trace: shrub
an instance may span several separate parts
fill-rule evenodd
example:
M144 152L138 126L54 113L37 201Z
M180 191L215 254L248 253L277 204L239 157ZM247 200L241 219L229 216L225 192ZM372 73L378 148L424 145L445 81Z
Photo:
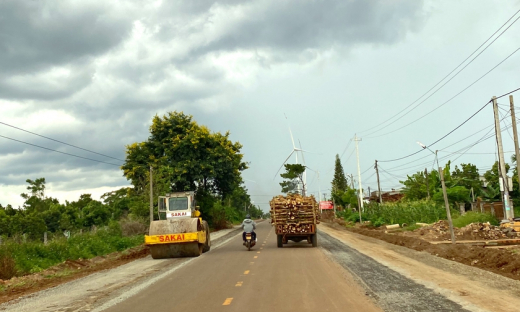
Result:
M488 222L493 225L499 225L499 222L497 218L492 215L487 213L472 212L468 212L464 215L458 216L455 218L453 218L453 223L454 227L456 227L460 228L472 223L482 222L483 223Z
M17 243L11 240L6 242L0 246L0 255L5 254L10 254L15 263L16 271L21 274L24 274L37 272L67 260L87 259L117 251L121 251L142 244L144 240L142 235L127 237L122 236L119 224L111 223L108 227L100 229L95 233L74 234L68 240L64 237L55 238L46 245L40 242L32 241L24 243Z
M417 222L432 223L442 219L446 219L446 212L444 207L431 200L419 200L417 201L402 201L382 204L372 203L365 205L363 214L362 216L364 221L369 220L375 225L376 223L380 225L387 224L413 224Z
M9 251L0 251L0 279L3 280L8 280L15 276L16 276L17 271L16 269L16 265L14 260Z
M137 235L146 234L148 226L145 223L144 219L130 218L125 218L120 220L120 223L123 237L124 236L130 236Z

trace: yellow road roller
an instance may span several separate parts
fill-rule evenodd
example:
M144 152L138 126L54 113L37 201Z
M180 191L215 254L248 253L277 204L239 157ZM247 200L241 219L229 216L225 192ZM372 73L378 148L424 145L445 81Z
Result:
M199 209L195 204L195 192L173 192L159 197L159 215L163 214L167 215L165 220L150 221L149 235L145 235L145 245L150 247L152 258L157 259L185 257L196 257L210 250L211 243L208 223L201 218Z

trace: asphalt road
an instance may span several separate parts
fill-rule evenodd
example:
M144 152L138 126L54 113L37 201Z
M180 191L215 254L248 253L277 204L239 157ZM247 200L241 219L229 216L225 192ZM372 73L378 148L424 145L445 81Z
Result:
M262 222L257 227L258 243L250 252L242 244L241 235L236 236L228 243L186 263L181 267L148 287L106 309L111 312L144 311L160 312L165 311L264 311L381 311L354 278L345 270L329 258L318 248L314 248L304 242L290 244L281 249L276 247L276 236L269 222ZM169 262L164 262L165 270Z

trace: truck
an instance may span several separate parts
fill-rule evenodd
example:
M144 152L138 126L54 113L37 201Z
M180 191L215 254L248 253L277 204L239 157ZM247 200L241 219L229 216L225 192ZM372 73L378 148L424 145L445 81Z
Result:
M314 196L302 196L298 194L289 194L286 196L280 195L273 198L270 202L271 224L275 227L275 231L277 238L277 247L280 248L290 240L294 242L300 242L305 240L314 247L318 246L317 229L317 225L320 221L319 208Z
M152 258L157 259L185 257L196 257L210 250L211 242L208 223L201 218L201 214L195 200L195 192L175 192L169 193L164 196L159 196L158 205L159 216L164 215L165 220L151 220L150 224L149 235L145 235L145 245L149 246Z

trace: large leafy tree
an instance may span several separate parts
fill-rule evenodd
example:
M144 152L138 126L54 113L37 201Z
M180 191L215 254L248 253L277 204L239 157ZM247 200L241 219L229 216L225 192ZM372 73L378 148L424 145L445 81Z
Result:
M229 138L230 133L211 132L207 127L200 125L194 121L192 116L179 112L171 112L161 117L155 116L150 127L150 136L147 141L128 145L126 153L126 162L122 167L125 177L132 182L136 195L145 195L149 184L149 167L153 166L154 172L161 173L161 179L153 184L162 184L160 192L165 189L173 191L189 191L196 190L201 203L205 201L200 197L211 196L217 196L222 199L229 195L242 183L241 172L247 168L247 164L242 160L243 156L240 152L242 145L238 142L232 142Z

